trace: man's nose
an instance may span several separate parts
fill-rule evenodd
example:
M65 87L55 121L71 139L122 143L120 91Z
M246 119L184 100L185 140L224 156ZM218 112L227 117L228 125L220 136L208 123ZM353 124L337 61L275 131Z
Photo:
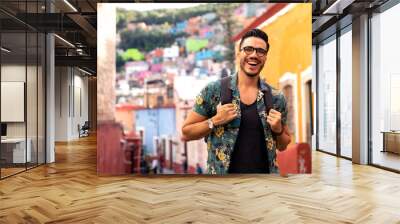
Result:
M254 48L254 51L249 55L250 57L253 56L258 57L257 54L257 52Z
M257 54L256 55L256 51L253 52L249 55L248 56L249 59L254 59L259 60L259 58Z

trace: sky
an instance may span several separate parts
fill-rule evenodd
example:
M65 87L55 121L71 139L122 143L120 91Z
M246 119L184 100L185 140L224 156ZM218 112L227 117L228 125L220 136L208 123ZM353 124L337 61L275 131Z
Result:
M123 8L129 10L135 10L146 11L160 9L170 9L174 8L178 9L183 8L193 7L197 6L201 4L206 4L204 3L118 3L117 6L119 8Z

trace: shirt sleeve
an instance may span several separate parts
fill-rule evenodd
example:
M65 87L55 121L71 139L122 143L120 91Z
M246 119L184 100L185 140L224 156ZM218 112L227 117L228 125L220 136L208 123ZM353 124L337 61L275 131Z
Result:
M212 101L213 87L213 83L211 83L209 84L201 90L201 92L196 96L194 105L193 110L194 111L199 114L206 117L211 117L212 111L212 104L211 99Z

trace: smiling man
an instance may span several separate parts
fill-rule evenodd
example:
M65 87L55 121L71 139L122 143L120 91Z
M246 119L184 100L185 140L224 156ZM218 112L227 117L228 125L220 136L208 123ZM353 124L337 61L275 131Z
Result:
M236 74L208 84L197 97L193 110L189 114L182 127L183 140L188 141L206 137L208 152L207 166L209 174L246 173L278 173L278 167L276 161L276 149L284 150L291 140L286 122L287 118L287 107L284 95L260 79L260 73L267 59L267 54L270 47L267 34L260 29L253 29L244 34L239 44L239 50L236 55L240 63L240 69Z

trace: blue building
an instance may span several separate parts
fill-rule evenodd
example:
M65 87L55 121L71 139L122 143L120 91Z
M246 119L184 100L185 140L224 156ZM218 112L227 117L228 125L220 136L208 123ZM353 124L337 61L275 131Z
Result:
M167 136L172 135L176 135L177 131L176 130L176 121L175 108L158 108L154 109L145 109L136 111L136 130L144 130L144 137L143 142L145 150L145 154L156 154L156 149L154 146L154 137L159 137L167 135Z

